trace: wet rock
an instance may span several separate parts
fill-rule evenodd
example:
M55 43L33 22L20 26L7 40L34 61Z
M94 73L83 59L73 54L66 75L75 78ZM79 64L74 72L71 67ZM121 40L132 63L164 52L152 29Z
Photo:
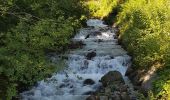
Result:
M77 41L75 42L76 41L72 42L68 45L69 50L70 49L75 49L80 48L84 45L82 41Z
M122 76L120 72L116 71L111 71L109 72L101 78L101 81L100 81L103 85L105 87L110 84L119 83L124 83L123 77Z
M69 86L69 84L62 84L58 87L60 88L64 88Z
M98 39L93 42L99 42L97 43L104 42L104 40L102 39Z
M71 85L68 87L72 88L75 86Z
M61 88L65 87L65 84L62 84L58 87Z
M102 35L101 32L102 31L95 31L90 34L93 36Z
M65 83L67 83L71 81L72 80L66 79L61 80ZM67 74L66 72L65 74Z
M114 59L114 56L110 56L111 59Z
M87 92L86 92L82 95L92 95L96 93L93 91L89 91Z
M90 37L89 33L85 38L86 39Z
M130 67L128 67L127 72L126 70L125 76L129 76L132 72L133 73L134 70Z
M92 85L96 83L91 79L87 79L82 83L85 85Z
M94 57L96 56L96 52L92 51L93 52L89 52L86 56L87 59L90 60Z
M83 69L84 69L88 68L88 64L89 64L88 60L84 60L84 65Z
M99 31L104 32L108 30L110 28L108 27L102 27L104 28L100 28Z

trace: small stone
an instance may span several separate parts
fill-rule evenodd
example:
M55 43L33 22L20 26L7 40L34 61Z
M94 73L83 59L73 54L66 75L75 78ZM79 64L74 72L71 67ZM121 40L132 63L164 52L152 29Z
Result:
M58 87L60 88L64 88L70 85L68 84L62 84Z
M91 79L87 79L82 83L85 85L92 85L96 83Z
M65 87L65 84L62 84L58 87L61 88Z
M85 38L86 39L90 37L89 33Z
M75 86L71 85L70 84L70 88L73 88Z
M104 42L103 41L102 39L98 39L99 44L100 42Z
M89 52L86 56L87 59L90 60L94 57L96 56L96 52L92 51L93 52Z
M88 60L84 60L84 68L88 68L88 64L89 64Z
M91 95L96 93L93 91L89 91L82 94L85 95Z

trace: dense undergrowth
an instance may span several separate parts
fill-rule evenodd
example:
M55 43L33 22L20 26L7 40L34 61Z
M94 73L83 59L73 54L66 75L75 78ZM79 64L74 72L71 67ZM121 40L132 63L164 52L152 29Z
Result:
M121 5L120 12L118 13L117 20L117 24L120 28L120 37L122 40L123 45L126 47L129 52L133 57L133 66L137 69L143 69L147 70L148 69L152 66L157 66L158 71L156 72L158 73L157 78L153 84L153 96L151 99L165 100L169 100L170 98L170 50L170 2L167 0L127 0L126 2Z
M46 52L53 51L62 52L67 49L67 45L69 44L71 38L74 34L76 29L81 26L81 16L86 13L85 9L82 5L81 0L4 0L0 0L0 59L0 99L6 100L10 100L20 92L25 89L32 85L36 82L44 78L49 76L50 74L56 70L56 65L53 65L46 57ZM60 67L62 66L57 66Z
M168 0L90 0L89 4L89 8L92 14L91 15L98 18L103 18L105 17L110 21L116 17L115 21L120 30L120 32L119 36L121 41L125 48L126 48L133 58L133 66L135 69L142 70L148 70L153 66L155 66L157 70L157 77L154 82L153 85L153 89L150 94L150 99L157 100L169 100L170 98L170 43L170 1Z

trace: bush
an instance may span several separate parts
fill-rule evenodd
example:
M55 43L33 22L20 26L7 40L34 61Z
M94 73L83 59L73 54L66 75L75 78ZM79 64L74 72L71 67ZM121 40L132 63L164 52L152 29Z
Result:
M43 79L43 78L47 77L56 70L56 67L60 67L53 64L47 59L46 55L49 51L62 52L67 49L67 45L70 43L70 39L74 34L76 29L81 26L81 22L80 18L87 13L82 5L82 1L78 0L47 0L12 0L4 1L0 0L0 23L2 23L2 27L0 27L0 63L0 82L1 80L0 87L0 99L10 100L20 92L26 89L34 84L38 81Z
M101 18L101 19L109 15L113 10L114 9L117 7L118 1L119 0L91 0L87 2L87 5L89 9L91 16L94 17Z
M121 5L121 9L118 15L117 20L117 25L119 25L120 29L120 37L122 40L122 42L127 49L133 57L133 66L138 69L147 69L153 65L158 63L161 65L158 72L158 80L155 80L155 82L153 92L156 99L166 99L170 98L169 91L170 93L170 88L169 90L170 85L169 81L170 79L168 74L170 70L170 62L169 58L170 58L169 54L170 54L169 50L170 44L170 9L169 1L167 0L128 0L123 4Z

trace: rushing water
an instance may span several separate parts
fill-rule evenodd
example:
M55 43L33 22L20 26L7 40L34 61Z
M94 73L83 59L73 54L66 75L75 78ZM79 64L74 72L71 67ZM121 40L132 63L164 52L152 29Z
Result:
M23 100L85 100L88 95L89 92L92 92L97 90L101 85L99 81L103 75L110 71L115 70L119 71L124 76L125 73L130 63L130 57L126 54L127 52L118 45L115 32L115 29L111 28L104 24L103 25L103 21L95 19L91 19L87 21L88 28L84 28L80 29L79 33L72 39L76 42L80 41L84 43L86 45L81 49L77 49L69 52L68 57L68 62L67 60L68 67L64 70L57 73L54 73L52 77L45 80L40 81L37 86L28 91L26 91L22 93L21 94ZM84 84L85 79L90 79L94 81L95 83L91 85ZM87 58L87 54L89 53L91 52L95 53L96 56L92 58L91 59Z

